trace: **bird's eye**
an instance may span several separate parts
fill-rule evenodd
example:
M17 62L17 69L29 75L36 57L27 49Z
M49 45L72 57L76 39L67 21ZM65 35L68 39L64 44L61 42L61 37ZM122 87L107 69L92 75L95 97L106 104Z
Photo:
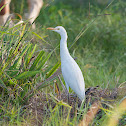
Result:
M60 28L57 28L57 30L60 30Z

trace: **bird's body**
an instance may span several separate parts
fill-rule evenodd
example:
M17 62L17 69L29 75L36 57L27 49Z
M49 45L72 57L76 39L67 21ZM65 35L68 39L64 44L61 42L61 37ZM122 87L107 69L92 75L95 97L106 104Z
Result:
M61 36L60 45L60 49L61 65L61 69L64 80L66 84L67 89L69 92L69 87L76 93L81 100L84 100L85 96L85 85L83 75L78 65L72 57L71 57L67 47L67 33L65 29L61 26L57 26L56 28L48 28L48 29L58 32Z

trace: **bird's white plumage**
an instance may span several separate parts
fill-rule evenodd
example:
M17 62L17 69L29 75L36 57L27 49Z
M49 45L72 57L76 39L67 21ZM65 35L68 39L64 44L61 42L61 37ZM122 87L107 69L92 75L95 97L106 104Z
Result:
M78 65L75 61L70 55L67 47L67 33L65 29L61 26L58 26L53 29L50 29L60 34L61 38L60 43L60 52L61 62L61 66L62 74L66 84L67 89L69 92L69 87L76 93L81 100L83 100L85 97L85 85L83 75Z

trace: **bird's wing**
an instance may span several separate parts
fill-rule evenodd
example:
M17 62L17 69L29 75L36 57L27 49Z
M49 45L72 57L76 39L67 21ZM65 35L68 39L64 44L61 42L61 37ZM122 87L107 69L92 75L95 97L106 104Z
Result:
M66 85L70 86L73 90L78 96L81 95L80 98L81 96L83 97L85 93L84 94L85 90L85 86L83 76L81 71L79 67L75 61L71 56L68 60L67 58L66 61L62 62L61 63L61 67L63 76L66 83Z

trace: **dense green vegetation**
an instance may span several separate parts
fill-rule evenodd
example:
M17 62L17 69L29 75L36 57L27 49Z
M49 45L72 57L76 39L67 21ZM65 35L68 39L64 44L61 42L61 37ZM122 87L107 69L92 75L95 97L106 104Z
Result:
M67 30L68 36L68 46L72 57L77 58L76 61L79 65L83 73L85 80L86 88L93 87L99 85L101 88L106 89L104 88L112 89L121 85L125 86L126 78L126 39L125 35L126 29L126 5L125 1L121 0L115 0L110 3L103 4L99 4L95 1L91 2L89 7L89 1L85 0L83 1L69 0L54 1L50 0L45 0L44 5L41 11L39 16L36 20L36 29L32 30L26 20L26 24L22 26L19 25L12 28L4 27L0 27L0 47L1 45L0 54L0 87L0 121L1 125L32 125L31 121L34 115L27 109L25 109L28 104L30 104L29 99L36 94L40 93L54 93L53 91L52 84L54 84L53 80L56 79L61 91L62 88L58 78L55 76L51 78L50 77L60 66L59 43L60 39L59 35L46 29L48 27L53 27L61 25ZM69 116L71 108L70 106L62 102L58 102L54 109L50 107L50 118L44 114L43 120L43 124L50 125L61 125L64 123L67 125L76 125L79 121L81 112L82 111L78 112L79 117L75 117L71 119ZM11 4L12 10L23 15L26 10L27 4L25 0L21 2L21 7L18 6L21 1L15 1ZM105 109L104 116L99 119L95 118L93 122L96 125L102 125L104 119L107 115ZM66 106L67 116L64 113L61 117L59 111L62 105ZM126 94L122 94L117 101L119 101ZM126 125L123 119L119 124ZM53 95L52 98L55 102L55 98ZM63 81L62 75L61 77L62 81ZM17 4L17 6L12 5ZM124 114L125 119L126 114Z
M80 3L73 2L75 6L73 7L69 2L66 6L61 2L55 2L58 4L55 4L43 10L42 11L42 19L41 21L39 16L38 21L39 21L45 24L45 27L61 25L65 27L68 33L68 47L70 47L70 53L71 53L73 57L77 57L77 61L81 68L84 74L86 83L86 87L89 86L95 86L100 84L101 85L105 87L106 83L111 83L112 84L108 86L115 86L115 81L116 83L115 76L116 78L120 77L119 82L120 83L125 81L125 47L126 43L125 32L125 20L126 22L125 15L125 3L123 2L114 1L112 4L107 7L107 5L101 6L97 4L96 6L95 2L90 4L90 17L89 14L88 2L84 5L80 7ZM47 41L50 41L54 48L59 44L59 40L58 35L49 31L47 34L49 35ZM60 57L59 56L59 51L57 51L55 55L59 57L57 59L58 61ZM91 67L86 69L87 64ZM111 14L109 15L103 15L105 14ZM56 60L53 61L55 64ZM101 15L102 16L97 16L97 15ZM72 47L70 46L73 45Z

